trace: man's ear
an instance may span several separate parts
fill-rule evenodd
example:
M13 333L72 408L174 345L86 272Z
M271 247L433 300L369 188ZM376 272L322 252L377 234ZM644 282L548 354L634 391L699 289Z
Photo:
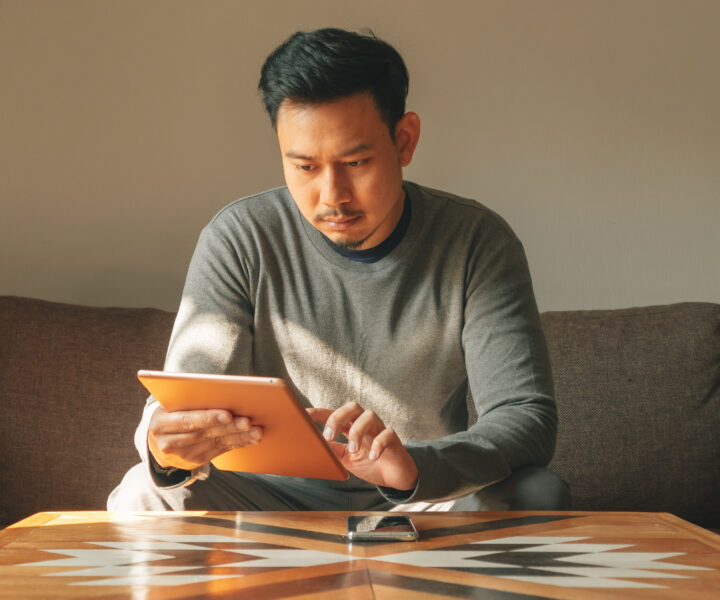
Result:
M401 166L404 167L410 164L416 147L419 140L420 130L420 118L415 112L408 112L397 123L395 129L395 143L398 148Z

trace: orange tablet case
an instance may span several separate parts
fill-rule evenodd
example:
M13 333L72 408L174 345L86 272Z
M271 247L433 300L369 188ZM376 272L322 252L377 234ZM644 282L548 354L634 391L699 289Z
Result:
M243 376L177 373L142 370L138 372L138 379L166 410L227 409L236 415L249 417L256 424L264 428L264 436L258 445L231 450L213 459L212 463L217 469L338 480L347 480L348 473L330 449L313 422L292 391L283 379Z

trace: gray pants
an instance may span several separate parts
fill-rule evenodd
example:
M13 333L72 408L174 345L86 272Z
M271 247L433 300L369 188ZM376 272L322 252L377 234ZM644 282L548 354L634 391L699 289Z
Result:
M230 472L211 468L210 476L205 480L198 480L189 486L171 489L159 488L151 481L146 464L138 464L128 472L121 483L109 496L107 506L110 511L214 510L223 511L262 510L272 511L295 510L389 510L399 511L452 510L567 510L571 508L571 499L568 485L557 475L548 469L540 467L528 467L517 470L507 479L484 488L473 494L452 501L437 503L413 503L397 505L386 501L375 487L352 476L348 481L342 482Z

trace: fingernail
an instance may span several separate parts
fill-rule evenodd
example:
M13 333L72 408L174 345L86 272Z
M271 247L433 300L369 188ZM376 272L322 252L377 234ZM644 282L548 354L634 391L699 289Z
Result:
M375 460L377 457L377 452L373 449L372 449L369 454L368 457L370 460Z
M226 413L220 413L217 417L218 422L225 424L229 423L231 420L230 416Z
M260 430L256 429L251 429L249 433L250 437L257 440L258 439L261 437L261 433Z
M323 432L323 436L327 441L334 439L335 435L333 429L329 427L325 427L324 431Z
M354 440L350 440L348 444L348 448L349 452L354 453L357 451L357 444Z

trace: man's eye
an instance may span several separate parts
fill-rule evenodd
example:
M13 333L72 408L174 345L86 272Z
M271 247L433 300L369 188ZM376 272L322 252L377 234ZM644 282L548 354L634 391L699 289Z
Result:
M366 163L368 159L359 159L361 160L349 161L346 164L351 167L357 167L362 165Z
M296 169L297 168L304 171L310 171L313 169L312 165L296 165Z

